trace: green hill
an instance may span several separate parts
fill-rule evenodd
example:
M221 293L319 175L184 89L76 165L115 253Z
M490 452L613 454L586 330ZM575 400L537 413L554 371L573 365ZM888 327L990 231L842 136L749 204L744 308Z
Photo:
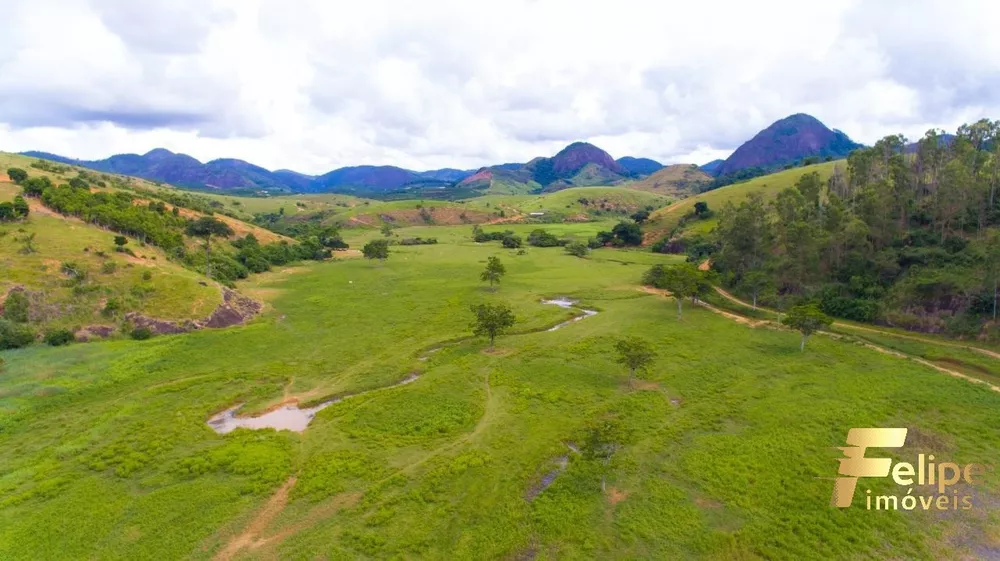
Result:
M844 159L807 166L794 168L760 177L741 183L731 185L689 197L653 213L647 223L644 236L647 243L652 243L672 233L685 217L693 213L694 205L700 201L707 203L710 210L718 210L728 202L738 203L751 193L759 193L768 201L784 189L793 186L803 174L816 171L825 182L833 172L835 166L847 167ZM715 225L715 218L704 220L697 220L687 224L685 228L695 228L705 231L709 230Z

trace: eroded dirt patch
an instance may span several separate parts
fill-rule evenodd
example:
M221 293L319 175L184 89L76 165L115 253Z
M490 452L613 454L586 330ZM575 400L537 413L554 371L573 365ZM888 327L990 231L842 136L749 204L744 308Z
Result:
M261 303L228 288L223 288L223 301L213 312L209 317L202 320L186 320L178 322L149 317L133 312L126 314L126 319L130 321L135 328L146 328L155 334L170 334L183 333L204 328L222 328L242 324L259 313L263 307Z

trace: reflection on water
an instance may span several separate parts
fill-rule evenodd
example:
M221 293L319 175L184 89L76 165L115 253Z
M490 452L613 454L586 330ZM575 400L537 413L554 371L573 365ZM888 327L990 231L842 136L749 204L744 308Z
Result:
M288 430L296 432L303 432L308 426L317 413L329 406L354 396L361 395L370 392L361 392L324 402L311 408L300 408L294 405L286 405L256 417L240 417L235 414L242 405L241 404L226 410L212 417L208 421L209 426L219 434L226 434L238 428ZM385 389L405 385L413 382L420 376L412 374L399 383L379 389Z
M578 302L564 297L547 300L542 300L543 304L555 305L567 309L576 309L575 306ZM572 323L597 314L598 312L594 310L581 309L583 314L565 322L563 322L547 330L548 332L555 331Z

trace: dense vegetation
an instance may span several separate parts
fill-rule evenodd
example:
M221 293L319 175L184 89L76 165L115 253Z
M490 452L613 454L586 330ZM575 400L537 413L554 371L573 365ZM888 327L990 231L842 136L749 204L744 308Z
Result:
M846 170L839 166L825 183L817 173L804 173L793 188L783 189L771 203L753 194L737 206L730 203L721 210L712 248L714 264L728 284L745 293L782 307L814 299L825 314L866 322L876 321L923 331L945 331L957 335L1000 338L996 322L1000 261L1000 122L982 121L961 127L952 142L942 142L940 131L929 131L910 155L906 149L906 140L900 136L886 137L870 148L859 149L848 156Z
M69 180L68 184L56 185L46 176L33 177L15 172L11 177L17 176L25 196L38 198L44 205L61 214L76 217L89 223L138 239L141 244L151 244L164 249L170 257L194 269L202 270L209 276L224 283L244 278L249 274L269 270L272 265L281 265L304 259L322 260L331 256L331 249L347 248L335 227L315 228L300 233L299 243L278 242L261 246L252 234L233 243L237 252L210 252L210 235L228 238L234 233L223 222L211 217L211 208L219 203L187 194L161 193L149 190L146 194L157 195L155 200L143 204L128 190L121 189L92 191L92 184L104 181L84 172ZM208 214L193 220L182 215L180 203L187 203L199 209L208 210ZM204 254L188 251L185 235L203 238L206 250ZM170 200L173 206L169 209L164 200ZM20 208L16 198L13 208Z

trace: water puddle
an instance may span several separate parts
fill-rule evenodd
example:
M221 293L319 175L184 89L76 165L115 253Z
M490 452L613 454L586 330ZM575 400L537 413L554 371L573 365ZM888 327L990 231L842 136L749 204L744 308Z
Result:
M216 432L220 434L226 434L240 428L245 428L253 430L264 429L287 430L295 432L303 432L311 422L317 413L325 408L349 398L377 391L406 385L415 381L419 378L419 374L412 374L399 382L390 386L348 395L321 403L313 407L301 408L295 405L286 405L256 417L240 417L235 414L244 404L239 404L212 417L206 422Z
M597 314L598 312L594 310L579 309L583 312L583 314L565 322L558 324L547 330L549 332L555 331L573 323ZM548 300L542 300L542 304L555 305L567 309L578 309L575 305L579 302L564 297Z

